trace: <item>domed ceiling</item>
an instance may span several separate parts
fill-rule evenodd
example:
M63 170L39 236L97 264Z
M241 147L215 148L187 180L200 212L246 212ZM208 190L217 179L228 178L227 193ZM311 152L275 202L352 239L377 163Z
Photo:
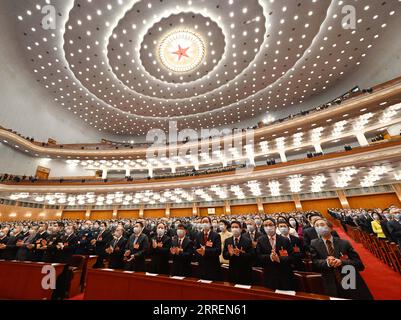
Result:
M151 128L167 129L169 120L178 120L178 127L195 129L234 125L241 121L255 118L255 122L268 112L300 103L310 96L328 89L332 84L357 68L369 52L379 41L391 19L399 19L400 0L377 1L283 0L184 0L64 0L60 1L40 0L15 1L16 24L25 55L38 82L48 90L55 102L98 130L118 134L143 135ZM356 14L356 29L345 29L346 5L352 5Z

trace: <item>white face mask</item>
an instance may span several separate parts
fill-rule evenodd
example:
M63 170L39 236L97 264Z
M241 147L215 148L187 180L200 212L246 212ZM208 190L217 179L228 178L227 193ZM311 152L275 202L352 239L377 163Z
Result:
M183 236L184 238L185 232L185 231L181 229L178 229L177 232L178 237L182 238Z
M231 233L232 231L233 236L237 237L239 236L241 232L239 228L237 227L233 227L235 228L231 228Z
M139 227L134 227L134 229L133 230L136 235L140 234L141 230L141 228Z
M210 229L210 224L208 223L204 223L203 222L202 227L204 230L209 231Z
M273 226L268 226L264 227L264 229L267 235L272 236L275 234L275 227Z
M280 227L279 230L282 235L287 236L289 232L289 229L286 227Z
M163 236L165 232L164 228L158 228L157 230L157 234L160 238L161 237Z
M219 226L219 227L221 231L225 231L226 230L226 226L223 224Z

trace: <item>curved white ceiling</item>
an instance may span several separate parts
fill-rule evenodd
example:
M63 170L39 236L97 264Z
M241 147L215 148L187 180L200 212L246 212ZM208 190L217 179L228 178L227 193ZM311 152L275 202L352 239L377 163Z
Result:
M65 0L55 2L57 27L53 30L44 30L41 25L44 15L41 10L50 0L29 0L18 4L15 17L27 58L38 82L48 89L54 100L98 130L121 134L143 135L151 128L167 129L169 120L178 120L179 128L208 128L233 124L259 116L277 108L287 108L329 88L331 84L355 69L385 31L390 19L399 19L400 0L374 1L375 2L315 0L298 1L290 0L226 0L222 1L202 0L150 0L146 1L124 0ZM189 72L171 72L161 63L158 49L165 36L176 31L191 32L199 36L205 46L205 54L199 66ZM357 25L355 30L344 29L342 8L348 3L356 8Z

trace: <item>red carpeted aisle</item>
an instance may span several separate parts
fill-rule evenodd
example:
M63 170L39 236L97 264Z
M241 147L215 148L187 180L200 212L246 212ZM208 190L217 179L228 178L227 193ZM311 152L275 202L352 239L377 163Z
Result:
M360 255L361 259L365 266L365 270L361 274L368 286L372 294L376 300L401 300L401 275L393 270L385 264L383 263L366 249L359 243L357 243L350 238L341 227L334 228L343 239L349 240L354 248L358 253Z

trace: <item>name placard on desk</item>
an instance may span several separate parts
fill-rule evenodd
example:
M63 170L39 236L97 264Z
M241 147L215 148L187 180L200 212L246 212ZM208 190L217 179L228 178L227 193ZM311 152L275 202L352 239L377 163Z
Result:
M203 283L209 284L213 282L212 280L208 280L201 279L196 282Z
M296 295L296 292L291 290L277 290L279 289L275 290L275 293L294 296Z
M171 276L170 278L172 279L181 280L185 279L185 277L179 276Z
M158 274L157 274L146 272L146 276L158 276Z
M251 289L251 285L245 285L237 284L234 286L235 288L248 289L248 290Z

